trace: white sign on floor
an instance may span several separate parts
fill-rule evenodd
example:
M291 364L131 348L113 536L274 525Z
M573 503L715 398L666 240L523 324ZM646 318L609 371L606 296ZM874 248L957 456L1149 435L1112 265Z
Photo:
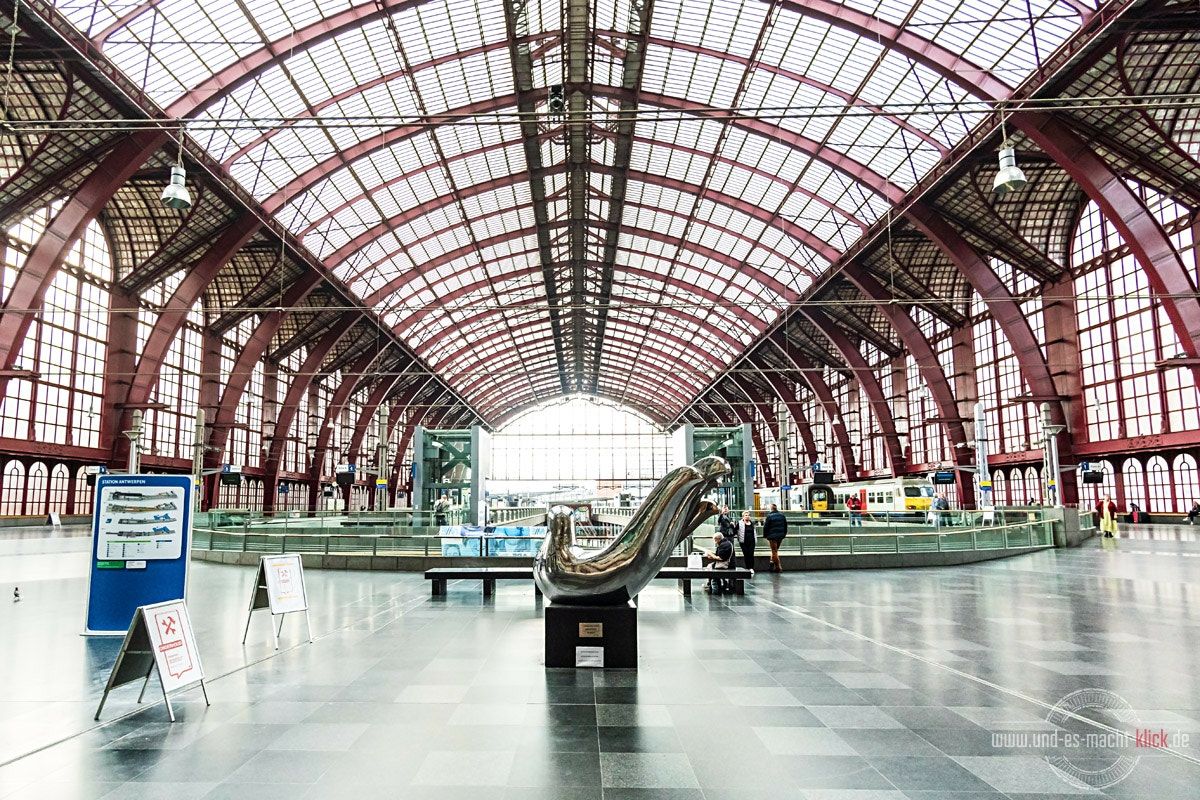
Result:
M275 649L279 648L278 635L281 630L284 614L304 612L310 643L313 639L310 622L301 556L297 554L285 554L277 556L262 556L252 589L243 643L247 640L250 622L255 610L268 609L272 618L272 631ZM280 617L278 627L273 623L276 616Z
M144 681L138 702L142 700L152 672L157 671L165 702L172 722L175 718L168 693L199 682L207 705L208 701L202 666L185 602L179 599L138 608L117 657L95 716L98 720L110 692L117 687L139 680Z

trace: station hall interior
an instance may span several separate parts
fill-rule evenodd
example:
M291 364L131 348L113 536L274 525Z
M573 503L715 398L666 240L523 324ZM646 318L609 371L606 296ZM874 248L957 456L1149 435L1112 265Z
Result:
M0 800L395 798L565 800L1019 800L1193 798L1200 794L1200 91L1200 1L1178 0L14 0L0 19Z

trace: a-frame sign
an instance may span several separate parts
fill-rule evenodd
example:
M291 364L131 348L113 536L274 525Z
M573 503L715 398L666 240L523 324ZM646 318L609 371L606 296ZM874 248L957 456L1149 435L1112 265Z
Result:
M135 613L111 673L95 716L97 721L110 692L117 687L140 680L145 681L137 701L141 703L153 672L157 671L165 702L172 722L175 717L168 693L199 682L207 705L209 702L203 677L203 671L185 602L181 599L139 607Z
M277 556L262 556L253 586L243 640L245 645L253 612L262 609L269 609L271 616L271 626L275 650L279 649L279 634L281 630L285 614L301 612L305 614L309 642L313 642L301 556L297 554L285 554ZM273 621L277 615L280 619L277 627Z

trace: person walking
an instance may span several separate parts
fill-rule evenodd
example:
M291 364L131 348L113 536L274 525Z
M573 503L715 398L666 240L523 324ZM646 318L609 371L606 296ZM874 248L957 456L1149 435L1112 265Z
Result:
M754 553L756 541L755 525L749 510L744 510L741 518L736 525L736 535L743 557L743 565L750 570L752 578L754 574Z
M1106 538L1113 538L1118 531L1117 524L1117 516L1118 508L1116 504L1112 499L1110 495L1106 494L1103 499L1096 506L1101 530Z
M782 572L779 550L780 544L787 535L787 518L773 502L763 524L763 534L767 541L770 548L770 572Z

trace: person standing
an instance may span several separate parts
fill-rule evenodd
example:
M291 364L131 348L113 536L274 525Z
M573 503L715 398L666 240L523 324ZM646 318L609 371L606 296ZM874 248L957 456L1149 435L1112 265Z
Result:
M845 504L849 512L850 526L855 527L862 527L862 502L860 498L857 494L852 494L847 499Z
M722 534L726 540L732 542L735 530L734 523L730 515L729 508L727 505L722 505L719 512L716 525L716 530Z
M1100 528L1103 533L1105 538L1113 538L1118 531L1117 524L1117 513L1118 509L1116 504L1112 499L1110 495L1106 494L1103 499L1097 504L1096 509L1098 513Z
M435 524L439 526L443 526L447 524L447 514L451 507L451 503L447 494L443 492L435 503L433 509L435 516Z
M754 553L756 541L755 526L749 510L745 510L736 526L736 535L743 557L743 565L750 570L752 578L754 575Z
M767 539L770 550L770 572L782 572L779 550L780 544L787 534L787 520L785 515L779 511L777 505L772 503L763 525L763 535Z
M944 491L937 494L932 504L934 512L934 520L935 528L940 529L944 521L943 515L949 511L950 507Z

